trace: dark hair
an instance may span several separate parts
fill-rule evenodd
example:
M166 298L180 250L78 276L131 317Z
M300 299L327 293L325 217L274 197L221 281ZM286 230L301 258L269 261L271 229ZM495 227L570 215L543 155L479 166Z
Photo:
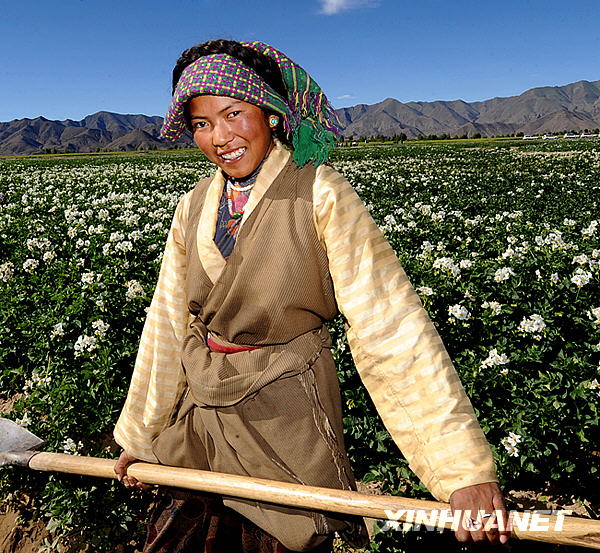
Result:
M185 68L201 57L214 54L227 54L237 59L255 71L268 85L285 98L287 98L287 90L282 78L281 72L276 62L271 58L251 48L244 46L238 42L230 40L219 39L205 42L194 46L184 51L177 61L172 74L172 92L174 93L178 82ZM284 131L280 114L275 114L279 116L280 121L275 130L275 134L283 143L290 145L289 139ZM191 131L188 109L186 105L185 116L188 127Z

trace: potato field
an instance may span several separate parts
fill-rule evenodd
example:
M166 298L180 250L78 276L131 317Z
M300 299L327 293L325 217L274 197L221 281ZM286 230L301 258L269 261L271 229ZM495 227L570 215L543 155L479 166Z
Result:
M599 463L598 408L600 385L600 141L474 142L340 149L331 162L353 184L395 250L450 353L496 458L501 484L504 490L524 490L578 502L592 519L598 516ZM113 458L118 454L111 432L125 398L147 307L151 299L172 214L180 196L215 169L199 152L177 152L0 160L0 411L47 441L46 450ZM89 551L134 551L143 537L143 519L153 494L130 493L114 482L9 468L0 469L0 500L42 521L51 532L45 546L48 551L85 543ZM347 448L358 479L386 492L430 499L387 434L359 381L338 320L332 324L343 399ZM459 550L450 534L390 531L377 534L369 551Z

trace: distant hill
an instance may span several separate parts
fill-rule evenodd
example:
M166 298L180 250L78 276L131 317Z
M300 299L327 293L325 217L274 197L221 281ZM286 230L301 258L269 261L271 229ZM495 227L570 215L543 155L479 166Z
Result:
M456 136L480 134L486 137L519 133L537 133L600 128L600 82L579 81L565 86L533 88L518 96L468 103L461 100L450 101L416 102L403 103L391 98L373 105L359 105L337 110L343 123L345 136L368 136L377 135L392 136L404 133L410 138L430 134Z
M61 121L53 121L42 117L14 120L10 122L0 122L0 154L5 155L64 152L125 151L143 149L164 149L173 147L173 143L168 143L158 138L163 118L158 116L134 115L126 115L102 111L85 117L82 121L67 120ZM194 146L189 135L176 142L177 146L184 147Z
M516 96L469 103L462 100L402 103L392 97L373 105L362 104L337 110L344 127L343 136L394 136L403 133L410 138L426 135L472 136L476 134L486 137L522 133L531 134L600 128L600 81L580 81L563 86L534 88ZM73 152L120 151L146 149L166 149L174 146L158 138L163 119L159 116L127 115L102 111L85 117L82 121L52 121L43 117L0 122L0 155L30 154L50 152ZM189 147L194 145L188 135L175 142L175 147Z

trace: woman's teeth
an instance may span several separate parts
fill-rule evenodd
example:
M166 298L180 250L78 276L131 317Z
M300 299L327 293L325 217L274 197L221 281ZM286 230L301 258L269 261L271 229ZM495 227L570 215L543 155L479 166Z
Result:
M246 152L246 147L242 147L230 152L229 152L225 154L221 154L221 157L226 160L232 160L242 156L241 155Z

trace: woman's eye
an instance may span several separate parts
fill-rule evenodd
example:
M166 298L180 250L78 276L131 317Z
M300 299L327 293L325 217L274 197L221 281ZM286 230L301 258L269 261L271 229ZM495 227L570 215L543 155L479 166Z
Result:
M238 115L239 115L240 111L238 110L234 111L233 111L228 114L228 118L232 118Z
M202 121L198 121L198 122L193 123L193 127L195 130L204 128L206 126L206 122Z

